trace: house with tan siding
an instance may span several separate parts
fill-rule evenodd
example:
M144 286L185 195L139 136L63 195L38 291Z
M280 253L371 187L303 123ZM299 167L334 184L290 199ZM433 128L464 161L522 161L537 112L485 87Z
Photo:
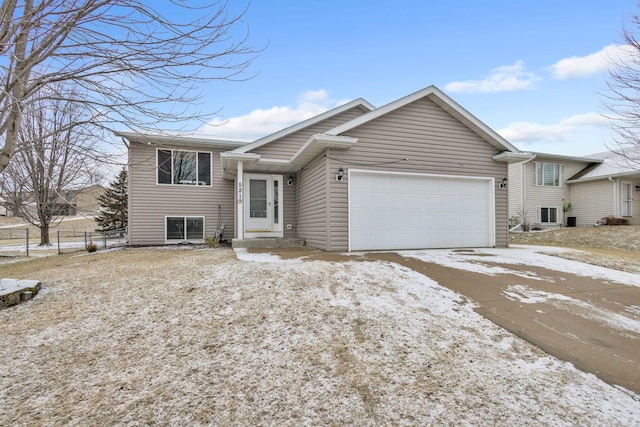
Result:
M329 251L508 246L508 163L520 162L528 157L437 88L431 86L378 108L361 98L270 135L248 143L214 139L173 137L120 132L129 144L129 237L131 245L149 245L202 242L205 238L223 229L223 239L232 241L234 247L302 244Z
M578 226L598 225L602 219L610 216L627 219L630 224L640 224L640 197L635 195L640 193L640 167L630 162L622 155L612 152L606 152L583 157L577 157L540 153L527 153L529 157L522 161L509 164L509 213L512 225L520 223L524 217L529 224L538 224L543 227Z

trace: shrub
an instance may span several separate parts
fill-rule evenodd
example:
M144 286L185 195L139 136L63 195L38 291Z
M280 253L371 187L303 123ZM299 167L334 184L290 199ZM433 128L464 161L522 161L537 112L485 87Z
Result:
M624 218L617 218L613 216L602 217L598 222L599 224L604 225L608 225L612 226L617 225L629 225L629 223L628 219Z
M531 230L535 231L539 231L543 229L542 228L541 224L536 223L531 226Z
M205 243L206 247L211 248L216 248L220 246L220 242L219 238L217 238L210 236L205 236Z
M87 244L86 248L87 252L92 253L97 251L97 249L98 249L96 244L92 242L91 242Z

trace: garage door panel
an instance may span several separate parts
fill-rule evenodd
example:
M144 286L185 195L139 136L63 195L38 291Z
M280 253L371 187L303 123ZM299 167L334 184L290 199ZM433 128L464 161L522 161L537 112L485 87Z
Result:
M350 246L352 250L475 247L492 246L494 237L493 212L494 201L492 187L493 180L485 178L452 177L448 176L390 174L352 171L349 180L349 196Z

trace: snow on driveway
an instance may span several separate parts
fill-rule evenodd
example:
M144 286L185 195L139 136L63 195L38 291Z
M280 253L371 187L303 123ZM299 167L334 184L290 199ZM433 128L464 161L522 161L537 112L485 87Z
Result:
M546 354L475 313L469 301L408 268L389 263L354 260L344 262L284 260L270 254L257 254L219 250L168 250L132 249L68 258L68 264L37 272L48 291L24 304L0 312L0 364L6 373L0 376L0 425L27 425L36 420L45 424L98 425L125 424L222 425L542 425L601 425L640 426L640 396L612 386Z
M499 266L487 266L483 263L492 262L502 264L529 265L573 274L584 277L591 277L597 279L602 279L634 286L640 286L640 275L606 268L577 261L573 261L551 255L558 253L572 251L570 249L547 247L525 246L512 245L508 248L491 248L485 249L481 248L469 250L433 250L399 251L402 256L413 257L426 262L431 262L458 269L492 275L503 274L511 274L520 275L522 272ZM528 275L527 278L532 278L536 275Z

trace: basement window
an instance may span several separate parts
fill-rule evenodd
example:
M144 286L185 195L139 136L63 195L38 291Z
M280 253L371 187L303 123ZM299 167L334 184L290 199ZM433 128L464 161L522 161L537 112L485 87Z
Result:
M204 217L193 217L171 216L166 218L166 222L165 226L166 230L166 242L170 243L187 242L200 243L204 241Z
M558 223L558 207L541 207L539 214L540 222L543 224L554 224Z

